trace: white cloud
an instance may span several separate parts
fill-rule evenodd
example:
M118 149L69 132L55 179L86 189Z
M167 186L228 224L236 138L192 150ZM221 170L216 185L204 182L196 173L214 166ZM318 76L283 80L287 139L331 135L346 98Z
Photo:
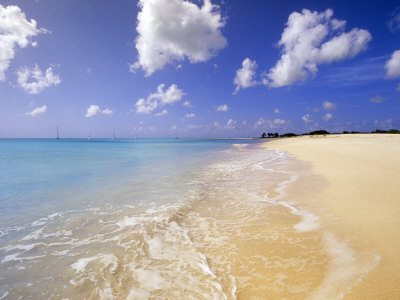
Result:
M140 66L145 72L147 77L157 70L162 69L165 65L174 61L181 61L188 58L191 63L202 62L206 61L215 56L218 51L227 46L227 40L221 33L220 29L225 25L225 20L221 17L218 6L211 3L211 0L204 0L204 4L200 7L195 4L188 1L180 0L140 0L138 5L140 8L137 18L137 27L138 37L136 40L136 48L138 52L138 61L130 68L134 70Z
M43 114L47 111L47 105L43 105L42 107L37 107L30 112L25 113L25 115L29 115L33 117L36 117Z
M334 117L331 113L327 113L321 118L326 122L327 122L333 119Z
M355 28L348 32L342 32L345 25L345 21L333 19L333 11L330 9L320 13L303 9L301 13L294 12L289 16L288 21L278 44L283 47L283 54L275 66L271 68L263 82L270 87L275 87L288 86L299 80L305 80L309 73L315 75L318 70L317 64L327 63L338 61L353 57L362 51L366 49L368 43L371 39L370 33L366 30Z
M281 119L276 119L273 121L275 125L281 125L286 124L286 121Z
M189 113L185 115L185 118L193 118L197 115L193 113Z
M256 75L257 64L256 61L253 61L248 58L246 58L242 63L242 68L236 71L236 75L234 79L234 83L236 86L234 93L235 94L241 89L250 87L254 86L258 84L254 79Z
M109 115L113 113L113 111L107 108L103 110L102 109L102 114Z
M17 72L17 81L19 86L25 90L29 94L37 94L46 88L52 86L57 86L61 81L59 75L53 73L52 67L47 68L44 74L40 68L36 64L32 69L25 67L20 68Z
M145 99L139 99L136 104L136 112L139 113L149 114L159 106L163 106L169 104L173 104L176 102L180 101L185 94L182 89L179 89L176 84L173 84L164 91L165 84L160 84L157 88L157 92L151 94Z
M400 77L400 50L394 51L390 59L386 62L385 67L387 71L386 76L388 78L395 78Z
M9 6L5 7L0 4L0 81L5 81L5 72L8 68L12 59L14 58L16 49L17 47L24 48L31 44L34 48L37 44L37 42L31 42L30 38L35 36L40 33L47 33L48 31L42 28L37 28L37 22L32 19L28 21L25 15L18 6Z
M235 129L237 124L237 121L233 120L234 119L229 119L226 124L225 128L228 129Z
M156 117L163 116L167 115L168 113L168 112L165 108L164 110L160 112L155 114Z
M266 122L267 120L263 118L260 118L256 121L255 126L257 128L263 126Z
M99 106L95 105L91 105L91 106L87 108L87 112L85 116L86 117L91 117L101 114L101 110L100 110Z
M142 98L137 101L135 105L136 107L136 112L139 113L148 114L150 113L158 107L158 103L156 99L149 97L146 99L144 99Z
M311 123L314 121L310 118L312 117L308 114L307 114L303 116L302 115L302 120L306 123Z
M229 108L226 104L225 104L218 106L216 109L216 111L226 112L230 109Z
M376 96L369 99L369 102L374 103L380 103L385 101L386 99L379 95L376 95Z
M276 114L279 114L280 112L280 111L277 107L276 110L275 108L273 112Z
M92 117L97 116L102 114L109 115L113 113L113 111L107 108L108 109L101 110L99 106L95 105L89 105L91 106L87 108L87 113L86 111L85 117L89 118Z
M221 124L217 121L214 122L213 125L216 128L224 130L232 130L237 128L237 126L238 122L232 119L230 119L225 123L227 124ZM242 123L244 122L241 123L244 125L246 125Z
M328 101L324 101L322 105L323 109L326 110L332 110L336 109L337 105L333 103Z
M258 120L257 120L254 126L257 128L264 127L272 129L280 127L283 125L290 123L290 120L285 120L277 118L277 119L272 120L261 118Z
M189 101L185 101L183 104L183 106L189 107L193 107L193 106Z
M400 30L400 7L397 7L392 13L391 17L387 23L388 27L391 32L394 32Z

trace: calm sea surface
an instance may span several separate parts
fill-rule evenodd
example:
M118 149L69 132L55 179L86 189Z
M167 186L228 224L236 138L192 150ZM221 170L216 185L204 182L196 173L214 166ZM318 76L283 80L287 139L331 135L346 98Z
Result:
M44 295L48 297L61 297L65 291L72 290L76 293L77 281L73 281L73 274L64 274L85 266L78 258L86 254L113 259L117 257L113 251L106 250L122 242L125 225L133 232L128 222L137 222L141 225L155 223L157 217L169 217L191 201L197 187L196 180L200 169L224 156L223 151L232 148L233 144L256 143L250 140L129 139L63 139L59 140L45 139L2 139L0 143L0 297L7 295L13 298L19 295ZM103 243L106 234L112 236L111 241ZM96 252L96 247L102 247L104 251ZM122 232L115 232L117 227Z

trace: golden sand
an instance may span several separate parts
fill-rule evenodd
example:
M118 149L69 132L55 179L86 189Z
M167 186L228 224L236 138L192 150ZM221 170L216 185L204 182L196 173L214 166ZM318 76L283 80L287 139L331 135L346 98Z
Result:
M328 185L318 193L312 193L312 186L308 192L303 191L303 199L316 210L323 211L327 215L331 214L331 219L326 221L326 226L334 228L335 234L346 240L353 248L361 251L366 250L376 250L380 257L380 263L361 280L358 286L354 287L345 295L345 299L400 299L400 135L357 134L353 135L307 136L276 140L265 143L266 148L287 151L300 160L311 162L315 172L327 179ZM346 270L345 260L341 269Z

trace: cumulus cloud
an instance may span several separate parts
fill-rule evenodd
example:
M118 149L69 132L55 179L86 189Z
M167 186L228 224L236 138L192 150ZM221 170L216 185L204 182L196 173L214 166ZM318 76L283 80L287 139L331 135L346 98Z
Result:
M390 59L386 62L385 67L387 71L386 76L388 78L395 78L400 77L400 50L394 51Z
M290 121L277 118L273 120L266 119L262 118L259 118L256 122L254 126L255 128L266 127L272 129L280 127L283 125L290 123Z
M109 115L113 113L113 111L107 108L103 110L102 109L102 114Z
M276 114L279 114L280 112L280 111L277 107L276 110L275 108L273 112Z
M256 80L253 79L256 75L257 64L255 60L253 62L251 59L247 58L242 62L242 68L236 71L236 75L234 79L234 83L236 86L234 93L235 94L241 89L242 89L254 86L258 84Z
M226 124L225 127L227 129L234 129L238 126L235 125L237 125L237 121L233 120L234 119L229 119Z
M365 49L372 37L370 33L366 30L355 28L348 32L343 32L344 27L346 22L333 18L333 11L330 9L320 13L303 9L301 13L293 12L289 17L278 45L283 47L283 54L279 60L266 76L263 83L271 87L277 87L288 86L299 80L305 80L310 72L313 76L317 73L319 64L330 63L334 61L338 61L353 57Z
M173 84L164 91L165 84L160 84L157 88L157 92L151 94L145 99L139 99L136 104L136 112L139 113L148 114L160 106L169 105L173 104L176 102L180 101L185 94L182 89L179 89L176 84Z
M336 109L337 105L333 103L328 101L324 101L322 105L323 109L326 110L332 110Z
M327 113L321 118L326 122L327 122L333 119L334 117L331 113Z
M307 115L302 116L302 120L306 123L312 123L313 121L311 118L310 114L305 114Z
M197 115L193 113L189 113L185 115L185 118L190 119L188 118L193 118Z
M225 104L218 106L216 109L216 111L226 112L230 109L229 108L226 104Z
M47 110L47 105L42 105L44 106L34 108L31 112L28 112L24 114L26 115L30 115L32 117L38 117L40 115L44 114Z
M376 96L369 99L369 102L374 103L380 103L385 101L386 99L379 95L376 95Z
M206 61L215 56L218 51L227 46L227 41L221 32L221 28L225 25L225 21L221 16L218 6L211 3L211 0L205 0L201 7L191 2L183 0L140 0L138 5L140 10L137 16L137 27L138 37L136 40L136 48L138 52L138 61L131 66L131 72L141 67L145 72L147 77L157 70L162 69L165 65L174 61L183 61L186 57L192 63L202 62Z
M167 115L168 113L169 112L165 109L160 112L155 114L156 117L163 116Z
M91 106L87 108L87 113L86 111L85 117L89 118L92 117L104 114L105 115L109 115L113 113L113 111L107 108L103 110L101 110L99 106L95 105L89 105Z
M31 38L41 33L47 33L48 31L42 28L37 28L37 22L32 19L28 21L25 15L18 6L9 6L5 7L0 4L0 81L5 81L5 72L8 68L12 59L14 58L17 47L24 48L30 44L34 47L37 46L37 42L30 42Z
M387 23L387 25L390 31L393 32L400 30L400 7L397 7L392 13L391 17Z
M61 83L61 79L60 79L59 75L53 73L52 67L47 68L44 73L36 64L33 68L24 67L20 68L17 72L17 82L19 86L23 89L29 94L37 94L46 88L52 86L56 86Z
M219 127L221 126L218 121L215 121L213 124L213 126L218 128Z
M183 104L183 106L189 107L193 107L193 106L189 101L185 101Z
M225 124L221 124L217 121L214 122L213 125L216 128L224 130L232 130L238 128L238 123L237 121L233 119L229 119ZM246 125L242 123L244 122L241 123L244 125Z

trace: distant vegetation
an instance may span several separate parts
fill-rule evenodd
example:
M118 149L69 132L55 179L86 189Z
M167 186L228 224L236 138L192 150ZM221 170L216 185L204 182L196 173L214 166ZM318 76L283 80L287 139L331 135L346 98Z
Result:
M400 131L396 129L385 130L381 130L377 129L377 130L370 132L373 133L377 133L386 134L384 133L388 134L386 133L393 134L400 134Z
M351 132L347 131L343 131L343 134L358 134L362 132L356 131L349 131Z
M298 135L294 133L287 133L280 135L277 133L267 133L267 135L264 131L261 136L261 138L269 138L288 137L292 137L306 135L326 135L331 134L331 133L325 130L318 130L316 131L312 131L308 133L304 133ZM400 130L396 129L384 130L380 130L378 129L374 131L371 131L371 133L386 134L400 134ZM342 134L364 134L369 132L349 131L343 131ZM336 134L341 134L339 133L333 133Z
M326 135L331 133L325 130L316 130L318 131L314 131L304 134L305 135Z
M297 136L297 134L291 133L286 133L280 136L283 137L292 137Z

